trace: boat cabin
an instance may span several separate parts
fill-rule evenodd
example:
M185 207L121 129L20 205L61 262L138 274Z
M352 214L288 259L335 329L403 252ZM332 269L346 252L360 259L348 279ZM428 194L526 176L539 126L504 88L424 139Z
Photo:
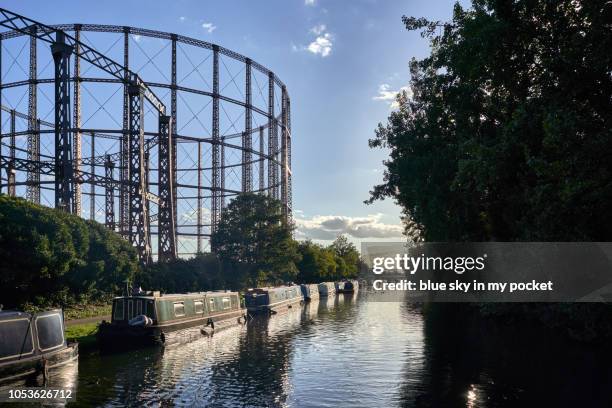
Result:
M238 292L230 292L220 291L218 292L204 292L181 294L167 294L163 295L158 292L150 292L140 295L118 297L113 300L112 315L112 322L118 324L127 324L135 318L144 316L150 319L153 325L159 325L170 322L206 317L212 317L232 311L240 310L240 301Z
M245 295L245 303L247 308L250 313L267 312L273 311L277 309L286 307L290 308L294 304L303 302L304 298L300 286L296 285L289 286L257 288L248 289Z
M309 300L308 301L319 298L319 292L318 285L316 284L302 284L300 286L302 294L305 300Z

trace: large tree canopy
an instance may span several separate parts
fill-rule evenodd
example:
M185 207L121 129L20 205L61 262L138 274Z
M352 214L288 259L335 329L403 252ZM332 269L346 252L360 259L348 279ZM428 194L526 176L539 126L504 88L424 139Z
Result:
M423 60L413 60L410 65L412 95L399 95L399 109L391 113L386 125L380 125L370 146L390 148L383 184L374 187L370 201L392 196L404 209L409 230L415 226L427 241L482 240L607 240L612 234L612 222L605 216L612 212L612 54L611 4L604 1L512 1L474 0L471 10L455 5L452 23L443 23L403 17L408 30L421 30L431 44L431 55Z
M240 286L245 284L254 285L265 283L280 283L289 281L294 279L297 273L296 263L299 259L297 244L292 238L293 226L284 222L280 202L264 195L248 193L240 195L230 202L224 210L220 223L211 238L211 249L216 253L223 264L225 275L235 275L237 279L236 284Z
M139 269L136 253L129 243L100 224L52 209L40 206L21 199L0 195L0 302L9 307L21 306L27 302L36 306L57 305L65 305L82 298L94 298L118 293L124 285L125 279L132 279Z

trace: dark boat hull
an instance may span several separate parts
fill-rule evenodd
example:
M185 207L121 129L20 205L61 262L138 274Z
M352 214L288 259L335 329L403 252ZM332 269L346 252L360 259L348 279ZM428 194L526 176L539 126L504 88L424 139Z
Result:
M150 326L133 326L104 322L100 324L97 336L100 351L114 351L151 346L165 346L171 344L191 341L203 335L207 335L210 331L203 331L204 328L224 327L244 323L244 311L243 309L201 318Z
M273 314L291 308L295 305L304 303L303 297L298 297L296 298L290 299L272 304L265 305L261 305L254 307L248 307L247 309L249 314L253 315L260 314Z
M78 343L69 343L67 346L60 349L18 360L0 364L0 384L9 383L21 380L28 377L43 374L45 370L49 371L74 361L78 358Z

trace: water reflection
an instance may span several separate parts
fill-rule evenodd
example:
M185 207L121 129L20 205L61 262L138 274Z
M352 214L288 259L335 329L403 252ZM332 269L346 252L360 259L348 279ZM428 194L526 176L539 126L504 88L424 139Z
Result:
M524 322L517 322L509 325L490 322L474 315L463 305L437 304L426 308L424 323L424 345L423 366L419 370L410 364L413 354L409 353L404 371L400 400L402 406L444 407L541 407L612 406L612 397L609 392L612 385L612 379L609 368L611 353L603 347L572 342L540 327Z
M456 305L416 306L410 303L368 302L362 294L332 296L268 317L258 317L241 326L193 342L164 349L148 349L106 356L82 355L79 365L77 399L73 406L160 406L271 407L294 406L304 407L373 406L477 407L522 406L612 406L612 398L609 393L612 377L609 371L609 354L593 348L568 343L538 328L495 327L471 317Z

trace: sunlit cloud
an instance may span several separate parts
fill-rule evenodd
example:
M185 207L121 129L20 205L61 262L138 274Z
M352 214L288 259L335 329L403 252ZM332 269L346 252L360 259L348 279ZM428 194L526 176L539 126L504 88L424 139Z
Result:
M206 22L202 24L202 28L204 28L208 33L212 33L215 29L216 31L217 26L210 22Z
M319 55L324 58L329 56L331 54L333 46L333 35L327 30L327 26L324 24L317 24L309 30L309 34L316 36L307 46L291 43L291 48L293 52L302 51L306 51L316 55Z
M316 4L316 0L305 0L304 3L307 6L315 6Z
M383 214L375 214L364 217L354 217L335 215L318 215L311 217L306 217L301 214L294 213L297 230L297 237L303 239L326 240L334 240L339 234L344 234L357 239L403 238L403 226L399 224L386 224L381 221Z

